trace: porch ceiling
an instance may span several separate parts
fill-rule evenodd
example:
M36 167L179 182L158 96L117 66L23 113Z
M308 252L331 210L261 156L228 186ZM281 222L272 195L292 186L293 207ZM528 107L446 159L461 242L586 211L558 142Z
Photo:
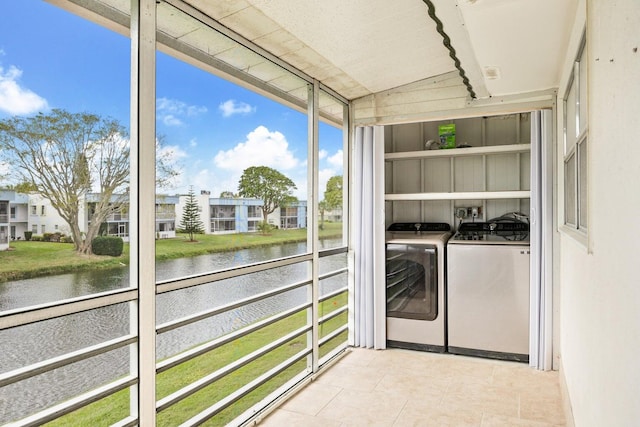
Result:
M429 14L427 4L421 0L325 0L321 1L309 0L185 0L192 6L269 52L320 81L349 100L413 83L456 70L455 65L443 43L443 38ZM437 18L442 21L444 31L448 36L475 93L478 98L536 91L557 87L561 63L564 56L578 0L432 0Z
M271 55L312 77L345 98L351 100L421 82L449 73L459 73L436 25L438 20L468 79L470 90L478 98L533 92L558 87L562 65L579 0L321 0L159 0L158 5L159 42L163 47L186 60L196 59L198 63L229 76L239 76L267 93L275 91L302 106L306 100L306 84L264 58ZM93 19L114 23L121 30L128 26L129 0L47 0L71 9L94 10ZM239 47L219 34L230 31L258 46L257 53ZM179 9L196 16L196 20L187 20ZM328 114L341 115L338 107ZM433 18L429 12L429 4L434 6Z

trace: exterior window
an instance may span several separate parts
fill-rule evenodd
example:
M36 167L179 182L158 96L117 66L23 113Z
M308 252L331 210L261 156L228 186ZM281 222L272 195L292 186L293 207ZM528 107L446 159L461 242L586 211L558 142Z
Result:
M43 234L44 235L46 231L46 227L43 223L43 225L41 225L41 234Z
M42 205L41 208L41 215L45 215L45 205Z
M564 209L565 213L564 220L564 225L585 234L588 228L588 214L587 209L588 187L588 126L587 103L587 77L586 42L583 42L574 65L572 75L564 99Z
M12 219L16 219L16 207L11 207L10 210L10 218Z
M57 223L54 227L54 228L56 231L60 228L59 227Z
M31 208L31 213L32 215L36 215L37 213L37 207L36 205L32 205Z
M33 234L37 234L37 225L32 225L32 232Z
M262 216L258 209L258 206L248 206L248 217L250 218L254 218Z

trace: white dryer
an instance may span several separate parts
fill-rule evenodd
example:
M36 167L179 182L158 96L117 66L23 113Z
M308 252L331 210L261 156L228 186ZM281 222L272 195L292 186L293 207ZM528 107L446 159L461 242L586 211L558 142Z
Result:
M445 288L445 247L451 234L449 223L395 223L389 226L386 237L386 333L388 346L438 352L446 352L446 336L445 329L446 321Z

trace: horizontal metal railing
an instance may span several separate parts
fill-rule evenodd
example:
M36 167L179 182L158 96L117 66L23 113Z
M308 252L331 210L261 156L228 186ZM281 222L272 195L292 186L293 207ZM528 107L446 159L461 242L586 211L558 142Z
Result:
M263 300L267 298L291 291L307 285L311 283L311 280L305 280L288 285L269 291L249 297L212 309L208 310L178 319L164 323L156 328L156 333L161 334L177 328L182 327L213 316L256 302Z
M263 356L284 344L311 330L312 325L306 325L258 349L247 355L204 377L173 393L157 402L157 411L159 412L188 397L228 375L232 373Z
M301 351L239 389L222 400L183 423L182 426L186 427L200 425L208 420L224 409L228 407L257 388L306 357L311 354L312 350L308 348Z
M310 261L313 257L309 254L304 254L260 262L204 274L200 274L177 279L169 280L158 282L155 293L159 294L187 288L230 278L238 277L244 275L290 265L306 261Z
M0 312L0 330L21 326L108 306L138 300L138 289L126 288ZM0 388L119 348L137 343L137 335L126 335L72 352L0 374ZM302 254L175 280L159 282L156 287L157 294L178 290L312 260L311 254ZM312 325L306 325L278 339L211 374L158 401L156 410L161 411L297 337L311 330ZM160 373L261 329L312 307L312 301L300 305L249 325L241 329L157 363L155 372ZM38 425L53 420L113 394L137 383L137 376L127 376L113 382L15 422L16 426ZM155 332L161 334L228 311L312 284L312 280L308 279L268 291L208 310L158 325ZM313 349L310 346L189 420L183 425L196 425L212 417L250 392L311 353ZM348 311L345 305L318 319L320 325ZM321 345L336 337L348 329L346 324L319 340ZM137 425L139 421L136 416L130 416L114 424L121 427ZM321 251L320 258L348 252L346 247ZM346 267L318 275L321 280L348 272ZM321 296L320 303L347 291L347 286ZM334 354L346 348L346 342L332 350L330 354ZM321 360L326 360L327 354Z
M93 357L137 342L137 337L133 335L127 335L86 348L33 364L1 374L0 375L0 388L16 382L24 380L61 367Z
M179 365L185 362L231 342L241 338L251 333L259 330L278 321L282 320L303 310L310 308L312 304L309 302L278 314L258 322L252 324L239 330L191 349L165 360L159 362L156 366L156 372L160 373Z
M59 404L22 419L11 424L12 427L25 427L38 426L72 412L83 407L107 397L121 390L123 390L133 385L137 384L138 378L130 375L103 386Z
M14 309L0 312L0 330L21 326L90 310L135 300L138 298L138 290L133 288L125 288L74 298L22 308Z

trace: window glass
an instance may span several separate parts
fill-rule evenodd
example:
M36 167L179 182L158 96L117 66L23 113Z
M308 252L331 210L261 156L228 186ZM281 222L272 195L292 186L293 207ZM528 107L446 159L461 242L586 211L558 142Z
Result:
M565 163L565 223L572 225L577 225L576 218L576 156L574 154L569 157Z
M588 117L587 114L587 98L588 94L587 87L587 71L586 50L583 49L583 52L580 57L579 62L579 86L580 90L578 102L579 104L579 115L580 119L579 128L579 133L581 133L586 129Z
M576 105L576 88L577 80L574 79L569 89L565 102L565 157L571 151L575 144L577 136Z
M175 236L156 240L156 277L160 289L156 305L158 334L156 348L158 360L177 357L187 349L214 344L215 340L259 326L259 322L279 316L284 318L157 376L158 396L162 398L240 359L308 324L310 317L312 267L309 257L275 268L262 262L309 254L307 231L310 162L307 107L309 88L306 82L207 26L207 21L191 17L167 2L160 2L157 7L159 46L157 53L156 126L158 138L157 174L175 171L157 192L175 198ZM303 349L311 347L310 334L302 333L285 344L242 368L242 374L231 373L200 392L158 413L158 424L177 425L222 399L228 398L241 387ZM225 425L268 394L261 390L232 404L231 413L216 414L215 424ZM305 371L308 366L306 357L281 375L267 382L271 391ZM237 82L254 77L264 80L259 93ZM176 328L165 327L190 316L197 316L198 320ZM181 289L182 280L194 284ZM242 268L251 265L249 273Z
M345 122L344 118L345 110L344 104L321 90L320 95L320 111L321 121L319 129L319 204L318 209L319 213L318 226L322 249L337 247L346 245L346 211L344 203L346 192L346 178L344 160L346 150L343 126Z
M54 314L39 307L38 315L51 318L0 330L0 372L8 375L15 370L34 371L32 365L121 338L130 332L132 313L130 303L115 299L105 306L73 314L74 299L92 294L97 304L110 298L104 295L107 291L120 291L129 287L128 248L125 241L122 254L87 256L94 251L92 240L107 229L107 221L90 223L87 190L97 193L106 181L99 181L109 167L122 172L114 193L122 193L128 187L131 54L131 42L124 27L105 27L78 16L46 1L4 2L0 30L0 81L11 88L12 97L4 97L0 109L0 130L11 120L19 136L37 127L42 136L31 145L29 139L17 137L8 142L2 134L4 161L10 172L2 185L13 185L16 190L11 192L12 220L11 262L0 264L1 316L14 316L8 310L32 310L37 304L56 305ZM130 372L130 354L128 344L72 363L0 388L0 425L9 424L122 378ZM129 400L124 391L115 406L109 406L103 414L120 413L114 418L110 416L93 420L62 420L59 425L83 425L112 424L129 415ZM78 197L79 207L69 207L62 215L54 206L56 200L73 200ZM46 153L46 161L39 164L38 170L30 169L38 164L35 152ZM64 218L78 218L72 224ZM59 145L58 141L74 141Z
M564 192L565 224L582 232L586 232L588 217L587 201L588 195L588 166L587 133L588 129L587 84L587 64L585 58L586 46L583 42L577 57L564 100L564 136L565 140L564 153Z
M579 228L583 229L587 229L587 215L588 211L587 206L587 198L588 200L587 192L588 160L587 140L586 138L578 144L578 157L579 161L578 174L579 210Z

